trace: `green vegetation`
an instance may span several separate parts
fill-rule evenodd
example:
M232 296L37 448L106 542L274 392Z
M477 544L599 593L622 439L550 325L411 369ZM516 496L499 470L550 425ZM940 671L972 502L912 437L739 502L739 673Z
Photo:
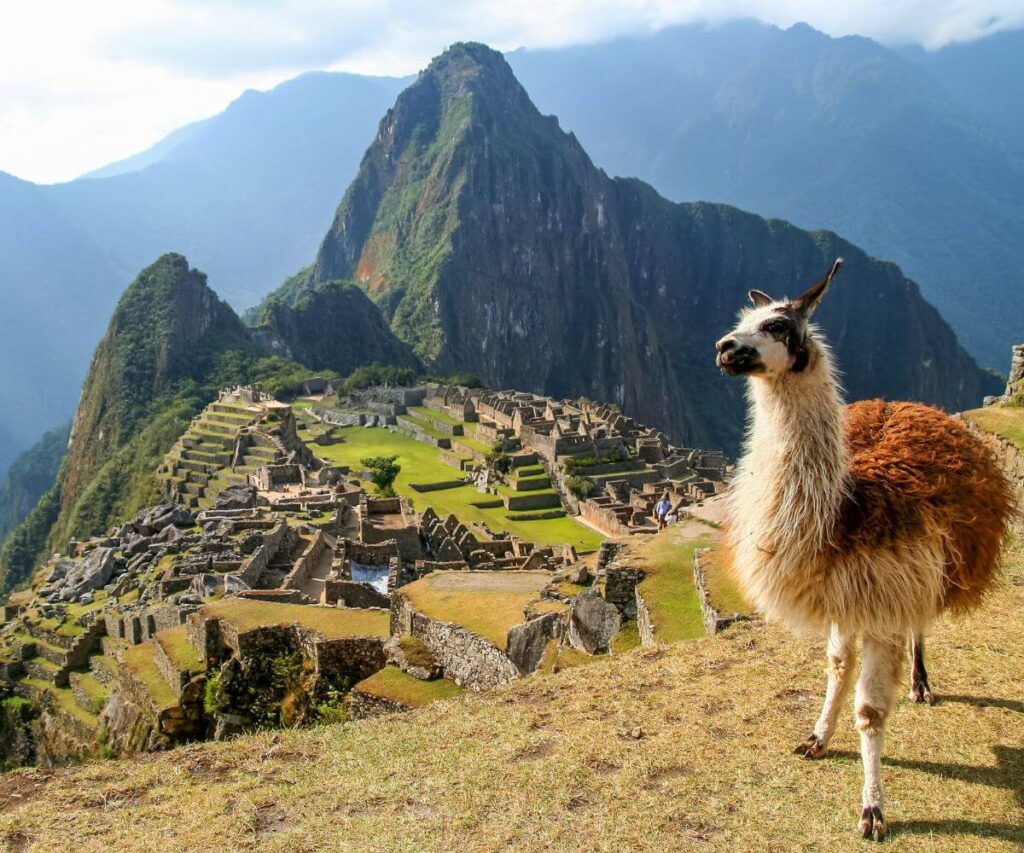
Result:
M749 614L753 612L753 607L744 597L731 576L722 551L714 548L702 555L702 566L709 603L724 616L740 613Z
M649 610L656 640L663 643L671 643L703 636L705 632L702 620L699 599L693 579L693 562L695 548L708 546L710 541L706 536L696 540L679 538L676 531L670 529L633 546L631 564L645 571L646 577L637 587Z
M608 465L626 461L629 457L628 453L616 452L600 455L590 454L566 457L563 463L563 467L566 472L572 472L579 469L593 467L601 465Z
M506 518L502 506L481 507L474 504L489 503L490 496L481 495L472 485L421 494L412 489L410 484L449 481L453 479L453 469L441 461L437 449L399 433L377 428L346 427L337 430L336 434L345 440L337 444L317 448L316 452L336 464L349 466L357 473L360 469L360 460L366 456L396 455L401 470L394 483L396 494L408 497L420 511L429 504L441 516L453 513L465 523L482 522L494 531L506 531L541 545L571 544L580 552L596 551L602 540L600 535L569 517L530 521L519 521Z
M508 631L512 626L524 623L524 609L526 605L539 599L541 591L551 578L545 572L527 572L505 573L471 572L436 572L401 588L401 593L407 597L415 610L438 620L453 622L490 641L501 650L506 648Z
M417 637L409 634L400 637L398 643L407 661L410 665L430 668L435 662L434 656L427 645Z
M202 608L203 615L219 618L232 624L240 631L271 625L286 625L295 623L320 632L328 639L365 636L370 637L389 637L389 613L378 610L365 610L350 608L326 608L231 598L206 605Z
M594 491L595 485L593 481L585 477L571 476L567 476L564 480L565 487L576 497L581 500L585 500Z
M369 471L371 480L377 489L379 495L383 497L392 497L396 495L393 485L396 478L400 472L401 466L396 463L397 454L383 456L368 457L361 459L360 463Z
M418 379L416 371L410 368L389 366L375 363L370 365L359 367L350 374L341 385L339 391L341 395L374 386L386 385L393 386L402 386L415 384Z
M614 654L619 654L641 647L641 640L638 625L635 620L628 620L621 625L620 629L613 639L611 645L611 652Z
M40 499L53 485L62 460L66 451L70 428L69 424L63 427L46 432L41 439L12 463L0 487L0 547L8 535L27 515ZM0 583L0 592L5 591Z
M437 701L455 698L464 691L452 682L446 679L423 681L412 676L395 666L389 665L353 687L358 691L412 708L418 708Z

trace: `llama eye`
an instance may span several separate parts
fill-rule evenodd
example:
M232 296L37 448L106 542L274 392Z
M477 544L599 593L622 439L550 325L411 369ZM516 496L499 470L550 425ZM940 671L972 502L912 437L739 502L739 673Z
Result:
M766 332L775 335L781 334L787 331L787 325L781 321L773 321L768 323L763 327Z

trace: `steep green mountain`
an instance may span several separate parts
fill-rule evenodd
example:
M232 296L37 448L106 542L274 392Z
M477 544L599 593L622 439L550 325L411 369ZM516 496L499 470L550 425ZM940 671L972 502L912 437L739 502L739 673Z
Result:
M67 448L70 429L70 423L64 427L49 431L35 444L16 459L10 467L0 486L0 547L6 539L8 534L22 521L44 493L52 486Z
M863 37L832 38L803 24L784 30L751 21L715 27L689 26L587 46L512 54L510 64L541 110L557 114L565 127L577 134L598 165L617 175L637 175L674 200L706 199L733 204L766 216L778 216L805 228L829 228L847 237L875 256L895 261L916 282L982 364L1000 370L1024 323L1024 275L1016 258L1024 223L1024 140L1019 105L1024 69L1021 32L1012 32L926 54L910 51L914 61Z
M501 55L482 45L460 43L435 60L388 112L320 248L307 288L319 282L352 278L380 306L394 331L435 371L473 370L494 387L520 387L557 396L583 395L616 401L642 421L658 424L683 442L737 449L743 421L738 387L721 379L713 364L713 342L728 327L750 288L790 294L819 277L837 254L847 258L842 281L819 314L837 349L850 395L857 398L877 395L925 400L956 409L971 405L998 386L958 345L952 331L895 265L878 262L831 232L807 232L719 204L673 204L638 180L611 179L593 165L577 139L537 111Z
M294 359L314 370L332 370L342 375L348 375L361 365L374 363L417 369L420 365L410 348L396 337L377 308L355 284L338 281L325 282L310 288L301 285L305 280L301 274L285 284L275 297L267 300L254 334L267 350Z

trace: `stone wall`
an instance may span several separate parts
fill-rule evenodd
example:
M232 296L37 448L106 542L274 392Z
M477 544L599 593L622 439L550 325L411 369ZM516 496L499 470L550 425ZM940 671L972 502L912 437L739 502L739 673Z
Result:
M716 609L708 594L705 578L703 562L709 549L697 549L694 554L694 580L698 595L702 614L702 619L707 633L712 635L721 631L740 621L747 621L749 616L738 613L723 615Z
M288 532L288 524L282 519L271 531L265 535L262 543L250 557L243 564L237 575L249 586L256 587L259 583L259 579L277 553Z
M639 569L611 564L606 569L604 585L604 599L617 608L624 618L631 619L636 618L637 586L646 576L645 572Z
M391 621L391 633L399 635L411 634L424 642L444 669L446 676L460 686L475 691L496 687L513 681L520 677L519 670L506 654L489 641L453 623L434 620L414 610L410 602L399 590L392 594Z
M282 588L289 590L300 589L308 580L310 575L317 565L327 545L326 537L322 530L317 530L312 541L294 562L293 567L283 581Z
M346 607L357 608L386 608L390 606L390 600L388 596L381 593L368 584L344 579L329 579L325 582L326 604L340 604Z
M351 719L356 720L365 719L413 710L412 708L395 701L386 699L364 692L354 688L349 695L349 715Z

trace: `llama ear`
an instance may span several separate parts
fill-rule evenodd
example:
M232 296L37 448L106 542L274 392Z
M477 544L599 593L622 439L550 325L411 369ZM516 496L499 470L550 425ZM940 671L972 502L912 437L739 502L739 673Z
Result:
M754 289L749 291L748 295L751 302L755 307L760 308L772 303L774 300L764 292L759 290Z
M813 285L803 294L791 303L794 309L807 318L811 316L823 297L831 283L832 279L844 262L841 257L836 259L828 274Z

